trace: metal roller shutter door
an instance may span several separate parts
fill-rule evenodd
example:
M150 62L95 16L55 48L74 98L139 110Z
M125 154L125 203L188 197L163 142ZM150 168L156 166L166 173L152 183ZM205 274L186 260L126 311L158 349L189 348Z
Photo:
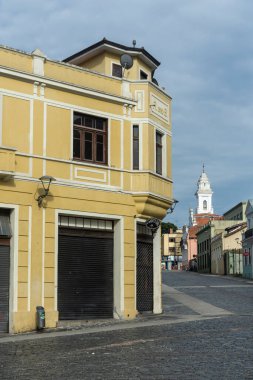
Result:
M10 247L8 246L0 246L0 332L8 332L9 314L9 283L10 263Z
M69 230L69 233L59 228L59 235L58 272L58 310L60 319L80 319L109 318L113 317L113 232Z
M138 236L137 239L137 310L140 312L149 311L153 311L153 243L149 236Z

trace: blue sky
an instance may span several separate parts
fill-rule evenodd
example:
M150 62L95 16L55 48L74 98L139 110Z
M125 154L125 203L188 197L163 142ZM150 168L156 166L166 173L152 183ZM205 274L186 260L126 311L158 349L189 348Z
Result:
M116 42L131 46L134 38L137 42L137 47L143 46L162 63L155 76L173 99L173 163L174 197L180 201L169 220L181 226L188 221L188 208L197 206L194 196L197 181L201 173L203 161L214 192L213 199L214 211L221 214L239 202L253 197L252 183L253 173L252 125L253 121L253 48L252 40L253 30L253 2L249 0L158 0L154 2L143 1L83 0L21 0L0 0L0 44L30 52L39 47L49 58L60 60L96 42L105 37Z

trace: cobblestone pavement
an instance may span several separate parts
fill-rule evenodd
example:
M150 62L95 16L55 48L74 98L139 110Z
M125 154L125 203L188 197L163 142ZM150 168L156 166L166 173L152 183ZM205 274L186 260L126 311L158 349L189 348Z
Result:
M242 279L204 275L188 272L163 272L164 291L164 314L157 316L143 316L132 322L117 322L113 321L95 322L84 326L48 333L1 337L0 342L0 379L102 379L201 379L253 379L253 283Z

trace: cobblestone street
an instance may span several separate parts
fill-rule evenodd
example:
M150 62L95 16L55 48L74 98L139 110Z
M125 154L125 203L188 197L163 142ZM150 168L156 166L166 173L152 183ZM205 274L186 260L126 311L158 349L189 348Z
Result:
M163 288L164 314L157 316L142 316L135 321L128 322L114 321L95 322L69 329L37 334L33 333L16 336L2 336L0 340L0 379L7 379L173 379L253 379L253 282L237 278L214 276L188 272L163 272Z

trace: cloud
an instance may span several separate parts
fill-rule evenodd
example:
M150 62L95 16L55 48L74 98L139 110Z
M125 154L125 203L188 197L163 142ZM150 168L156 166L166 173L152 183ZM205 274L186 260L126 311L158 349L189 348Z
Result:
M171 217L178 220L178 224L188 223L188 207L195 207L194 193L197 181L202 169L202 163L206 162L206 169L214 190L214 204L219 212L223 212L235 202L242 198L253 198L252 187L249 178L253 178L252 131L253 109L253 75L253 47L251 39L253 32L252 14L253 4L251 0L159 0L152 2L130 0L126 3L113 0L95 0L91 1L75 0L70 2L65 0L25 0L21 1L13 0L6 1L0 0L0 43L30 52L38 47L49 57L55 59L62 59L96 42L104 37L126 45L131 45L133 39L137 39L137 46L143 46L162 63L157 71L156 76L159 82L173 98L173 157L174 195L180 201Z

